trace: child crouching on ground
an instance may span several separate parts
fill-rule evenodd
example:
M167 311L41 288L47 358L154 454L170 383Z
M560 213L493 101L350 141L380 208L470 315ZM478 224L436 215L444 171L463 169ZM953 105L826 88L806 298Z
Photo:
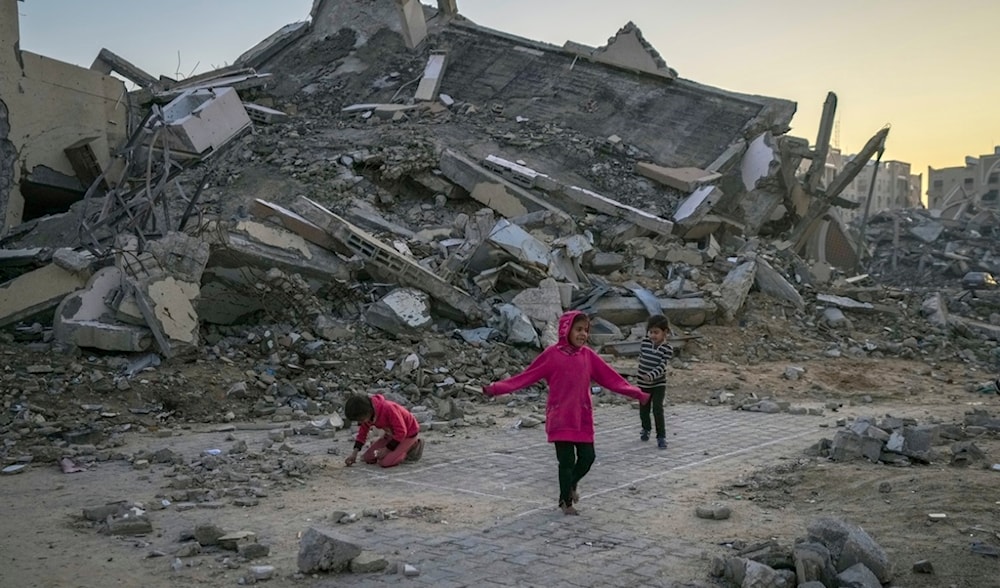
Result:
M590 319L580 311L569 311L559 319L558 342L544 350L525 371L508 379L485 386L484 393L493 396L510 393L530 386L544 379L549 387L545 425L548 441L554 443L558 462L559 492L559 505L565 515L579 514L573 505L579 500L578 483L589 471L595 459L594 440L594 420L591 391L591 380L611 391L640 400L644 405L650 397L638 388L631 385L592 350L585 346L589 337Z
M418 437L420 428L416 418L405 408L399 404L386 399L380 393L369 397L355 394L348 397L345 406L345 416L348 421L358 422L360 426L356 438L353 451L344 461L348 467L356 462L359 452L364 446L371 428L383 429L383 435L370 446L361 457L366 463L373 464L377 463L384 468L393 467L404 461L418 461L422 455L424 441Z

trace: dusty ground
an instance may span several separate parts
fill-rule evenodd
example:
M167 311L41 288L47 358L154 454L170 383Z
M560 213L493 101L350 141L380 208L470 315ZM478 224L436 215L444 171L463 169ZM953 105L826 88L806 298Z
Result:
M297 551L297 534L313 522L326 522L333 511L359 512L371 506L400 512L399 524L432 530L448 525L451 529L482 528L509 511L505 505L487 501L438 496L432 491L416 491L406 496L384 492L341 464L351 442L343 430L332 440L305 438L292 442L317 469L300 480L272 487L256 508L157 512L155 535L135 538L115 538L101 535L79 516L83 508L122 499L154 504L161 495L168 467L137 470L121 460L99 464L82 473L62 474L55 465L31 467L26 473L0 477L0 515L5 532L0 535L0 587L214 586L234 584L245 572L246 564L229 569L224 553L191 558L197 565L171 573L170 563L181 532L208 518L229 529L254 528L272 545L271 555L263 561L284 573L269 585L311 585L314 580L289 578ZM742 469L709 468L669 489L682 509L657 513L663 533L684 537L696 548L710 555L726 553L727 540L750 544L773 539L787 546L803 535L806 523L817 516L842 516L861 523L889 551L899 571L897 586L1000 586L998 561L971 553L971 542L1000 543L1000 502L995 491L1000 473L985 468L1000 459L1000 441L989 433L975 441L989 455L985 464L963 469L947 466L947 445L938 446L943 455L931 465L898 468L861 462L844 464L792 454L748 460ZM844 406L827 416L910 416L921 422L961 422L963 414L974 407L998 412L998 397L969 392L966 385L989 377L956 362L936 365L902 360L815 359L802 362L758 362L750 365L716 361L691 361L671 374L673 403L703 403L715 391L753 392L805 404L835 401ZM261 429L212 434L213 425L194 424L169 433L153 431L127 435L125 454L166 443L188 457L226 441L260 438ZM473 435L502 435L507 424L501 404L482 404L479 417L496 416L496 426L428 433L429 451L445 453ZM741 516L711 526L690 514L707 497L739 501ZM690 558L690 568L670 571L674 579L711 586L709 557ZM687 352L688 357L710 357L740 341L730 336L728 344L706 343ZM912 574L909 567L920 558L933 561L935 576ZM796 382L781 378L784 368L792 364L806 367L806 376ZM821 428L802 449L835 431ZM928 513L947 513L945 521L929 522Z

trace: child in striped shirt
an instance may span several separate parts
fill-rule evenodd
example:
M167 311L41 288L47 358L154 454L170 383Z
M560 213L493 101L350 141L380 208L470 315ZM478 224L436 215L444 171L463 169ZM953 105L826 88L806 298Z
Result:
M670 323L668 317L661 315L654 315L647 320L647 334L642 341L638 369L638 388L651 395L651 401L640 406L641 433L640 440L648 442L651 429L650 416L651 411L654 420L658 447L665 450L667 446L665 436L664 407L667 363L673 358L673 348L665 341L670 333Z

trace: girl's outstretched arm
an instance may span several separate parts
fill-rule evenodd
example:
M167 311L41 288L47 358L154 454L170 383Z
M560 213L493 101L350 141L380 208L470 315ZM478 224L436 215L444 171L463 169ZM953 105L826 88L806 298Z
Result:
M546 378L549 371L548 364L548 360L551 348L545 350L531 363L527 369L516 375L506 379L483 387L483 392L487 395L494 396L511 393L530 386Z
M650 396L637 387L630 384L616 371L603 360L597 353L590 350L591 358L591 379L608 390L620 394L639 400L641 404L646 404L649 400Z

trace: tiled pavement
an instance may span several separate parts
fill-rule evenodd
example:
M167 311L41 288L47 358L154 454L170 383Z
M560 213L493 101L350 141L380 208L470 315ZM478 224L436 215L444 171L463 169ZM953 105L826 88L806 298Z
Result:
M597 408L596 463L581 485L581 517L564 517L555 506L558 492L554 449L546 442L542 427L497 435L447 456L435 454L431 444L418 464L386 470L367 469L371 483L398 488L401 493L432 489L442 495L471 496L507 506L507 513L492 524L473 530L458 530L441 524L433 534L410 532L393 525L378 525L365 535L364 542L381 553L398 553L398 558L419 568L421 575L410 578L389 574L358 575L344 574L319 580L315 587L405 585L442 587L475 586L628 586L670 586L671 562L700 557L705 548L671 535L669 529L653 528L644 522L644 513L682 508L671 501L670 493L647 490L697 476L700 468L738 467L746 460L796 454L822 436L817 427L823 417L751 413L697 406L673 406L668 411L668 450L657 451L654 441L639 443L636 410L623 406ZM678 515L689 516L688 506Z

